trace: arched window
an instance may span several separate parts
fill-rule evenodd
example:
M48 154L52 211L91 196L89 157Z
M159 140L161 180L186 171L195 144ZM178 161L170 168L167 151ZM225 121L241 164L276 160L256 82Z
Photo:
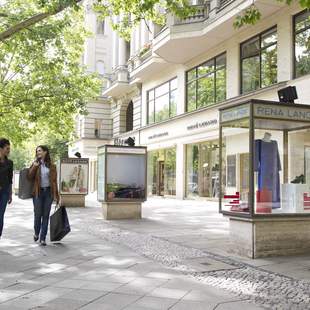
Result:
M104 63L103 61L97 61L96 66L96 70L99 74L100 75L104 75L105 72Z
M126 114L126 132L134 130L133 129L133 103L131 100L127 107Z

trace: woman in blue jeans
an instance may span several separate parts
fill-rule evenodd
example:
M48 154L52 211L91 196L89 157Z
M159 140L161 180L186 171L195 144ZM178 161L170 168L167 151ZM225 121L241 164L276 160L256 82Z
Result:
M42 145L36 148L36 159L33 163L29 170L28 178L34 181L33 195L34 213L34 235L33 237L35 242L39 240L42 246L46 246L46 237L48 229L48 225L51 206L54 200L59 204L59 196L57 182L57 172L56 165L53 164L50 157L49 149L46 146Z
M0 239L2 235L4 216L7 204L12 202L12 190L13 170L13 162L10 160L8 158L10 151L10 141L2 137L0 140Z

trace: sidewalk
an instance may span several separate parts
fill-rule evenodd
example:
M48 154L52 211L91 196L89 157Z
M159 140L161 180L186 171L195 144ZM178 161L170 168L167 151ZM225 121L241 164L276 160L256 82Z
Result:
M192 276L196 268L191 258L201 256L200 251L190 248L186 250L170 242L156 238L150 242L151 236L138 234L117 228L102 220L100 208L68 209L72 231L60 244L50 244L46 247L41 247L32 242L32 201L18 201L15 196L14 205L9 206L6 213L4 235L0 242L0 309L14 310L21 309L55 309L114 310L171 309L175 310L186 309L218 309L222 310L235 309L261 309L259 307L247 302L250 298L245 298L237 293L232 294L214 285L209 285L200 280L201 272L196 273L197 277ZM140 247L146 241L152 250L145 254ZM166 263L161 260L172 251L176 251L174 256L166 258ZM189 260L183 266L177 262L184 258ZM211 257L203 256L204 261L212 262ZM151 256L153 250L157 251L155 259ZM229 266L230 270L235 270L237 266ZM123 245L120 238L129 243ZM203 268L210 268L208 263ZM181 249L183 254L177 254ZM197 266L204 265L197 262Z

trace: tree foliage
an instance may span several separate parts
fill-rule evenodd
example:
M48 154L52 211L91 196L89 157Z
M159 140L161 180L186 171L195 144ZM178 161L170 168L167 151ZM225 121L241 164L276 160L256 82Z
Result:
M76 11L73 7L56 15L52 15L28 28L16 33L0 44L0 131L2 136L8 136L14 143L19 143L43 128L52 133L56 133L66 138L72 132L74 121L73 116L77 113L86 113L86 103L89 98L95 97L99 94L100 83L96 76L88 73L80 64L84 41L87 34L83 27L83 15L81 11ZM31 0L26 2L19 0L5 1L5 6L1 6L0 14L1 18L0 31L5 31L17 23L28 19L39 11L46 1Z

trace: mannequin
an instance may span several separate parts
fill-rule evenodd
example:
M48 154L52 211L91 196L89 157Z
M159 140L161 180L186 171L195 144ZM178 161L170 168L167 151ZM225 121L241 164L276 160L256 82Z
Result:
M263 191L269 193L269 202L273 202L272 207L276 208L280 207L280 186L279 171L281 170L281 166L279 154L277 141L271 139L271 134L265 131L264 138L255 140L254 171L258 171L258 193Z

